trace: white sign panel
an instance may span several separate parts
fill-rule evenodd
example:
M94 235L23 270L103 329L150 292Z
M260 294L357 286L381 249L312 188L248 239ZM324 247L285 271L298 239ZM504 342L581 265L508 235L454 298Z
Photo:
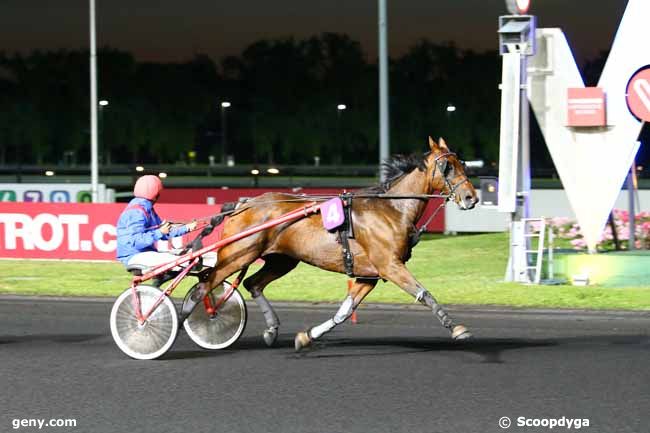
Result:
M635 72L642 66L650 63L650 44L640 42L646 32L647 20L650 15L650 0L630 0L628 4L598 86L606 91L608 126L598 129L586 129L570 128L566 126L567 103L566 96L568 87L584 87L582 78L563 32L559 29L538 29L538 46L544 47L531 59L529 73L529 98L553 160L590 250L594 251L606 221L639 147L637 139L643 124L628 111L625 92L627 83Z
M499 169L498 208L500 212L515 212L516 206L517 180L517 164L519 156L520 97L521 69L521 53L506 53L502 55L503 60L502 81L501 87L502 93L501 105L500 136Z
M38 202L61 203L79 203L92 201L91 188L91 184L29 184L31 183L6 184L0 183L0 202ZM98 186L98 195L101 201L105 201L106 191L106 187L103 183Z

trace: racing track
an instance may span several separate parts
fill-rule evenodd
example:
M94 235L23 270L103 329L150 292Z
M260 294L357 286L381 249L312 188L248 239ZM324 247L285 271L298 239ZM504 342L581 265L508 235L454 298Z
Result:
M418 308L372 307L360 310L358 325L345 324L324 338L313 351L302 354L293 353L294 333L326 319L337 307L282 305L277 309L283 324L279 348L265 349L260 334L263 328L260 311L249 305L249 323L243 338L231 349L213 353L196 348L182 332L170 354L158 361L135 361L127 358L114 346L107 324L112 300L38 300L3 296L0 303L0 431L39 431L32 429L11 430L13 418L76 418L77 428L48 428L44 432L234 432L326 432L330 433L409 432L482 433L506 431L498 427L499 417L508 416L514 421L508 432L569 431L565 428L522 428L515 425L517 417L589 418L590 427L581 429L586 432L647 433L650 420L650 313L604 313L450 309L454 316L469 326L478 339L466 345L452 344L428 312Z

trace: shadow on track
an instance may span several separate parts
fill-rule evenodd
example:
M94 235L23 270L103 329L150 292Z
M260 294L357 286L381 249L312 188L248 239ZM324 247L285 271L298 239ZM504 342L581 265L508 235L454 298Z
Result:
M189 350L168 353L163 359L168 360L190 359L224 355L245 351L275 352L291 359L363 358L423 353L454 352L475 354L482 357L480 363L506 363L501 357L506 351L557 348L563 350L569 347L590 346L629 345L644 350L650 350L650 339L645 335L597 335L573 337L540 339L494 338L478 338L469 342L455 342L445 338L403 337L360 338L331 338L320 341L310 349L299 353L295 353L293 339L287 337L278 339L274 348L267 348L260 337L252 336L242 338L228 349L215 351Z
M440 352L460 352L471 353L481 356L483 363L504 363L501 357L504 351L540 348L559 345L556 340L496 339L483 339L466 342L455 342L445 338L434 339L428 338L354 338L356 339L327 340L316 346L313 350L294 354L294 358L318 359L324 358L368 357L398 355L411 353Z
M5 344L14 344L46 341L57 343L80 343L106 337L106 334L46 334L42 335L32 335L10 336L0 336L0 345Z

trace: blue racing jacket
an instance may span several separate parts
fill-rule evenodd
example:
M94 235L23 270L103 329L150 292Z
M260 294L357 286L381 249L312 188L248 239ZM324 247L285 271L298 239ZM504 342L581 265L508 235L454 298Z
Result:
M155 242L159 240L166 240L173 237L182 236L188 232L186 225L173 229L166 235L161 232L158 227L162 221L153 208L153 203L147 199L141 198L134 198L129 203L125 210L121 213L117 225L117 259L126 265L131 257L139 253L149 251L156 251Z

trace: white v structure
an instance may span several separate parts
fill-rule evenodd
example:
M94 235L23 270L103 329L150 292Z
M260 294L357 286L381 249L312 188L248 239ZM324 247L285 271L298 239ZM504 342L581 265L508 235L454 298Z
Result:
M650 63L650 44L646 38L650 11L650 0L629 0L609 56L598 85L605 90L607 101L607 127L595 129L575 129L567 127L567 87L584 87L584 83L563 32L559 29L539 29L537 34L538 50L537 55L530 59L528 96L545 139L548 148L590 251L594 251L608 217L639 147L637 140L643 124L628 111L625 92L628 81L638 69Z

